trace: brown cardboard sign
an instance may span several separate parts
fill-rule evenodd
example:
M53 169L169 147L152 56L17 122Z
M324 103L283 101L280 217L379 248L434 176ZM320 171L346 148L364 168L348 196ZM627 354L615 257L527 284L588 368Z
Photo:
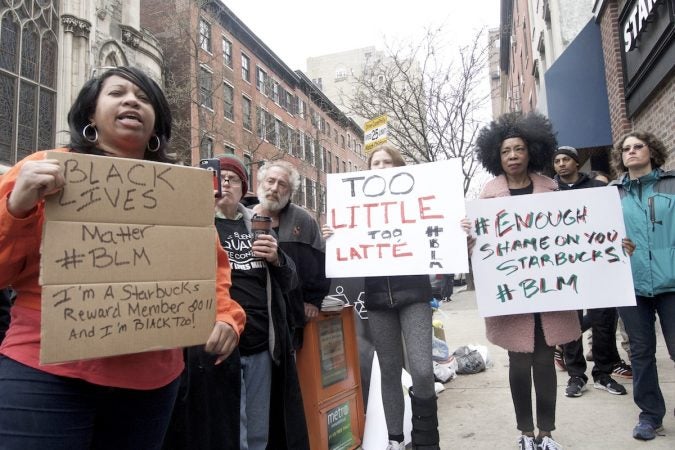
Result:
M55 152L47 154L50 158L59 160L64 169L66 188L51 198L46 205L47 220L170 225L209 226L213 225L213 191L211 173L202 169L140 160Z
M58 222L46 221L43 228L43 245L41 258L42 264L41 282L44 286L54 284L96 283L134 281L213 279L215 274L216 252L215 248L216 240L213 229L206 227L186 227L130 224L110 224L87 222Z
M215 315L216 238L213 223L213 193L210 173L204 170L139 160L56 152L48 154L48 158L58 159L64 168L66 183L64 189L46 200L41 252L42 316L41 345L41 363L52 363L195 345L205 342L213 326Z
M109 283L81 285L48 285L43 288L43 314L41 363L50 363L195 345L204 343L213 325L215 302L215 283L211 280Z

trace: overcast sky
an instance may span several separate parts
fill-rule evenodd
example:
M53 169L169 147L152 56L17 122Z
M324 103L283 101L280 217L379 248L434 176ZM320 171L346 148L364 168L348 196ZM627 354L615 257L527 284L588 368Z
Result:
M305 71L307 58L359 48L373 46L381 50L384 40L391 43L407 40L419 41L425 29L442 26L449 41L464 41L482 27L492 28L499 26L499 0L416 0L411 1L395 0L384 1L344 0L331 1L319 0L287 0L283 1L259 0L222 0L257 36L293 70L299 69Z

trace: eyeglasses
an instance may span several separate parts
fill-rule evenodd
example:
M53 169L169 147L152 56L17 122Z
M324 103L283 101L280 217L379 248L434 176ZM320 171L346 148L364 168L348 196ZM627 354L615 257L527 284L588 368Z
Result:
M226 182L231 186L241 186L242 184L242 180L238 178L230 177L224 177L222 178L221 179L221 183L225 183Z
M645 146L646 148L646 144L642 143L636 143L631 146L630 145L622 147L622 152L627 152L631 151L631 149L638 151L642 150Z

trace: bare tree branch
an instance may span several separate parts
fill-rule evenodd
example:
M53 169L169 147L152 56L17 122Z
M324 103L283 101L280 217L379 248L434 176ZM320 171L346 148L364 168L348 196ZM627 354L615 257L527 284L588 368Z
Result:
M447 62L439 51L442 28L428 31L418 43L395 47L385 46L384 57L367 61L361 74L356 74L354 94L346 99L349 112L362 117L370 118L385 114L389 117L388 130L389 138L402 152L407 159L416 162L428 162L453 158L460 158L464 179L464 192L468 190L477 165L473 152L474 139L482 123L478 117L490 94L479 86L486 80L484 72L488 58L488 44L483 30L476 34L468 44L457 49L456 57Z

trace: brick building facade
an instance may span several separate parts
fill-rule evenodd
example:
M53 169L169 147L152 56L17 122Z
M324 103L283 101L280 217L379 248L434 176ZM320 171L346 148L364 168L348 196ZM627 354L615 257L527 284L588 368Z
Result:
M499 82L502 86L499 92L500 100L500 112L520 111L527 112L534 110L537 103L536 84L534 74L534 60L531 42L531 27L530 10L528 0L502 0L501 5L500 32L499 40L500 78ZM493 90L493 95L498 94Z
M164 52L167 90L175 115L176 129L172 146L186 163L194 165L201 159L232 152L243 159L251 175L250 191L254 191L256 169L263 161L282 158L294 164L301 174L301 188L296 194L293 202L305 207L322 220L325 206L325 179L327 173L361 170L365 167L362 130L357 124L342 113L302 72L292 70L220 1L206 2L179 0L141 0L141 24L156 34Z

